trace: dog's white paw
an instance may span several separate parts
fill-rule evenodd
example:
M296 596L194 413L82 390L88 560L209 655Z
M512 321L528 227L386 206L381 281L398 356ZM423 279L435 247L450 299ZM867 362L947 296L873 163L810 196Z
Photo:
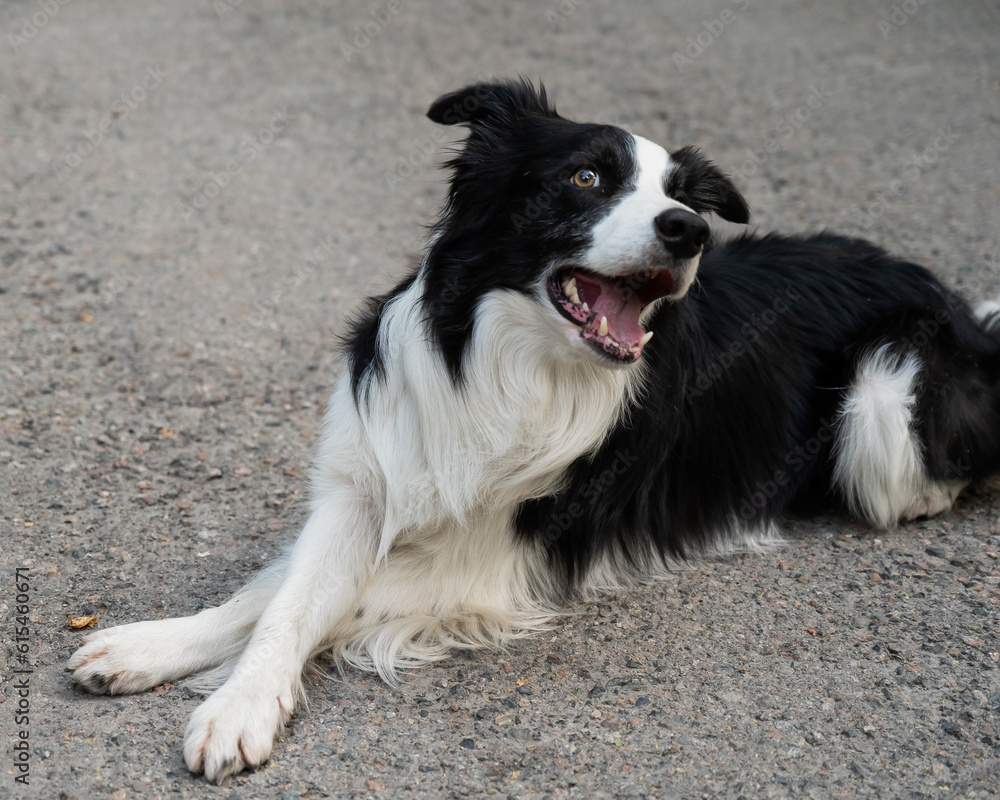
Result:
M968 485L969 481L949 481L951 482L928 483L924 488L913 500L901 517L906 521L910 521L923 517L931 517L950 510L961 491Z
M83 644L70 658L67 666L73 673L73 680L92 692L100 694L118 694L140 692L162 683L163 660L166 655L151 636L149 627L158 623L135 623L95 632L86 637Z
M292 711L293 702L291 693L251 692L230 681L212 695L192 715L185 734L184 755L188 768L194 773L203 772L208 780L219 783L228 776L236 774L245 768L254 768L265 762L271 753L274 737L287 721Z

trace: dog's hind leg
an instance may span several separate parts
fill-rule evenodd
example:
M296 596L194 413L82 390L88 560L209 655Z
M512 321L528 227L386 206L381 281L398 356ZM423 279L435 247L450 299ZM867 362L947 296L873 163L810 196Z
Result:
M960 492L972 481L1000 470L1000 316L997 304L988 305L974 315L960 300L952 296L946 308L901 312L892 318L879 321L884 331L890 332L863 349L840 409L833 452L834 484L853 512L882 528L892 527L900 520L933 515L949 510Z
M853 512L880 528L890 528L910 512L928 487L920 441L914 424L917 385L922 365L914 352L901 355L887 343L861 358L840 410L834 444L834 482Z
M142 691L169 680L174 680L207 670L223 667L242 651L257 621L273 594L281 575L283 565L280 561L257 576L224 605L204 610L193 616L127 624L91 633L67 663L76 682L95 693L123 694Z

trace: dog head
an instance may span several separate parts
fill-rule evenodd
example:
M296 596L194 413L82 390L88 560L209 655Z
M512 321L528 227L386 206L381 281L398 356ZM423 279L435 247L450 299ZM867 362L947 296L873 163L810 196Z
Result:
M425 266L431 323L454 373L460 371L461 355L479 299L493 289L509 289L538 297L559 318L560 326L575 347L606 364L631 364L638 360L649 336L640 324L657 302L680 300L690 287L709 239L709 225L700 215L711 212L731 222L744 223L750 218L747 204L729 179L691 146L669 154L662 147L613 125L576 123L560 117L548 101L544 88L535 89L527 80L476 84L437 99L427 114L434 122L471 128L463 149L449 162L453 175L447 202ZM451 302L440 302L446 291Z

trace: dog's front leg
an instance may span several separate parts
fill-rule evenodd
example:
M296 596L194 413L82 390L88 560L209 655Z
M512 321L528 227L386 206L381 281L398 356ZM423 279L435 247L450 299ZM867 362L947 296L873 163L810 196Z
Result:
M189 768L217 782L248 767L255 767L266 760L271 752L274 736L289 717L302 690L301 675L306 660L325 639L338 619L348 612L359 587L369 574L375 550L377 529L371 505L359 497L354 485L326 490L291 551L283 581L263 613L229 680L194 712L185 734L184 755Z

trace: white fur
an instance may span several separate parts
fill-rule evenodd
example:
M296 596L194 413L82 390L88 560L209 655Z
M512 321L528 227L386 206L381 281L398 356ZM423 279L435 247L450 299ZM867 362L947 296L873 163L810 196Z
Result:
M977 305L974 311L974 316L979 323L987 330L993 330L1000 326L1000 299L995 299L984 301Z
M583 267L610 275L619 275L643 269L647 265L662 264L664 248L655 231L654 220L661 212L676 208L692 211L689 207L665 195L665 182L671 163L669 156L662 147L639 136L634 136L636 161L638 166L634 189L624 196L611 212L594 226L592 244L581 263ZM668 296L677 300L686 293L694 279L700 257L696 257L677 265L674 291Z
M328 650L336 662L376 671L390 683L404 670L443 658L451 648L494 645L546 625L556 612L557 592L542 538L524 539L514 533L514 515L521 502L557 491L573 461L597 449L641 387L643 363L610 367L548 301L543 275L532 296L498 289L480 298L463 363L463 380L456 384L435 344L422 304L424 271L383 309L378 337L383 370L363 377L355 398L346 363L329 404L314 468L311 516L288 553L224 605L187 618L137 623L94 633L69 661L75 680L94 692L135 692L200 671L193 685L215 690L193 714L185 734L184 753L188 767L215 782L268 759L275 735L303 699L302 668L315 655ZM942 499L922 477L919 448L910 426L919 362L911 355L898 364L885 348L864 363L844 406L838 429L837 480L852 506L879 524L891 524L909 508L936 506ZM663 192L671 160L662 148L636 136L637 171L633 187L597 225L582 266L614 276L662 263L663 249L653 225L657 214L682 206ZM612 551L601 556L581 584L584 592L662 574L670 566L651 551L640 566ZM719 549L773 541L774 527L734 524L732 531L719 533ZM687 292L700 259L696 257L676 266L674 299Z
M274 570L267 570L222 606L208 609L189 617L133 623L95 632L88 636L84 645L74 653L67 666L74 671L74 679L94 691L116 694L136 692L173 680L216 667L239 655L273 593Z
M275 735L303 699L302 668L316 654L330 650L335 661L373 670L392 683L400 671L443 658L451 648L493 645L543 626L555 615L556 589L542 541L518 538L513 517L521 502L557 491L573 461L597 449L641 386L642 362L611 368L547 300L544 275L532 295L496 289L479 300L463 365L463 379L457 386L434 342L421 301L425 287L425 272L383 309L379 333L383 370L363 377L356 401L346 363L330 402L314 467L312 513L289 553L225 604L190 617L126 625L93 634L68 662L77 681L94 692L135 692L200 671L196 685L216 689L190 718L183 750L188 767L215 782L268 759ZM886 527L908 512L925 512L953 499L952 486L927 482L911 418L920 364L913 354L898 360L884 347L865 360L844 403L837 430L835 480L854 510ZM614 277L664 263L653 220L663 211L684 206L666 196L663 185L671 165L666 151L637 136L635 185L594 228L591 246L579 265ZM582 582L583 592L662 573L668 566L651 551L640 568L613 550L601 556ZM720 548L774 541L774 528L735 524L732 531L719 533ZM699 257L675 265L675 300L690 288Z
M913 352L899 358L886 344L859 362L856 376L842 406L836 434L834 483L839 487L852 510L881 528L893 527L911 503L924 482L922 456L919 442L912 427L916 382L920 372L920 362Z
M927 477L920 440L914 428L913 414L921 365L914 352L898 357L889 345L884 345L860 361L856 376L840 410L834 448L834 483L839 487L852 511L882 529L894 527L899 520L933 515L949 509L968 481L936 482Z
M555 489L571 461L600 445L635 386L638 368L610 370L566 345L554 316L538 313L538 301L513 292L495 291L480 302L466 363L466 381L457 389L432 341L419 306L424 284L420 278L384 312L382 332L385 378L367 378L356 406L345 367L329 406L315 468L313 514L282 565L224 605L185 619L140 623L97 633L70 661L76 680L95 691L137 691L192 671L215 667L207 682L226 681L192 716L183 748L189 767L215 781L267 759L275 732L288 718L300 697L302 665L315 653L330 648L337 660L376 670L390 682L400 670L442 658L449 648L495 643L543 625L555 613L552 588L539 545L517 541L511 525L516 504Z
M925 481L909 505L902 514L901 518L908 521L922 517L930 517L950 510L961 491L969 484L970 480L958 480L941 482Z
M572 461L598 448L641 383L642 363L610 368L547 301L543 276L532 298L514 291L496 290L480 299L463 364L463 381L457 386L435 344L421 302L426 282L422 274L384 309L378 336L384 370L363 377L356 403L347 363L331 399L314 468L312 512L297 541L283 559L224 605L189 618L139 623L96 633L69 661L76 680L94 692L132 692L201 670L198 686L217 689L195 712L186 731L184 753L189 768L215 781L267 760L275 734L302 699L301 671L312 655L329 650L336 661L374 670L391 683L402 670L442 658L452 648L494 644L543 626L555 613L556 592L542 542L517 538L512 519L520 503L558 490ZM637 137L638 172L634 187L596 227L586 265L605 274L637 271L663 253L652 220L664 210L679 206L663 193L669 159L664 149ZM611 554L597 565L585 587L615 585L636 569ZM698 262L696 257L683 264L674 297L686 292Z

